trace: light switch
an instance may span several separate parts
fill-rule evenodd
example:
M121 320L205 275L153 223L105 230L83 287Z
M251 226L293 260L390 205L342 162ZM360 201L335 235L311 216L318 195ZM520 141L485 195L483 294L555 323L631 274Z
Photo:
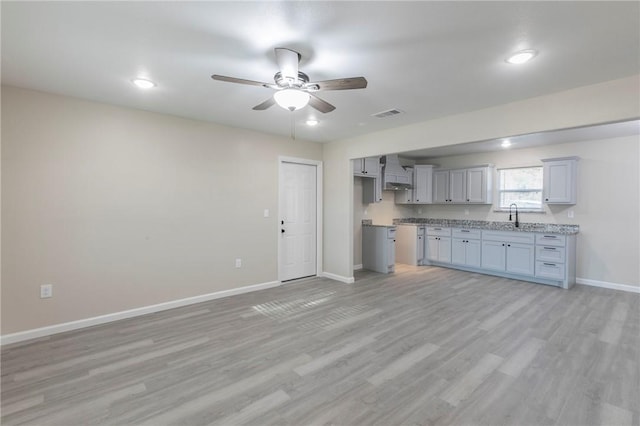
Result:
M264 210L263 214L264 218L268 218L270 214L269 209L264 209Z

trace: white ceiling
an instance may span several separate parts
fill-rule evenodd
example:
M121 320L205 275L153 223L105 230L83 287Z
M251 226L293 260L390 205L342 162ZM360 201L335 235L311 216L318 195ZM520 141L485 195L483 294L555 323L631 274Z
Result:
M640 135L640 120L633 120L629 121L601 124L597 125L520 135L507 138L511 145L504 149L501 145L505 139L496 139L459 144L399 153L403 157L409 158L432 159L448 156L490 152L507 149L513 150L555 144L607 139Z
M364 90L321 92L317 94L338 108L325 115L307 107L294 114L297 137L321 142L348 137L632 75L640 72L640 2L336 2L332 1L296 2L2 2L2 83L282 135L290 134L291 114L275 106L263 112L250 109L271 96L271 89L212 81L212 73L270 82L276 70L273 47L290 47L302 53L301 69L314 81L365 75L370 85ZM503 59L510 53L525 48L537 49L540 53L531 63L521 66L508 65ZM130 82L139 75L155 81L158 87L143 92ZM370 115L393 107L405 113L383 120ZM320 119L320 124L312 129L302 123L310 116Z

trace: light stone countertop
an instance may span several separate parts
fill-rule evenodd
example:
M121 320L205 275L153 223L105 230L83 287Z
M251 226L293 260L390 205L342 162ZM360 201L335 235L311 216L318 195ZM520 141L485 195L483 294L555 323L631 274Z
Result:
M394 225L424 225L457 228L506 231L527 232L545 233L565 235L574 235L579 233L579 225L521 222L518 228L515 227L514 222L503 222L491 221L469 220L445 219L419 218L401 218L393 220Z

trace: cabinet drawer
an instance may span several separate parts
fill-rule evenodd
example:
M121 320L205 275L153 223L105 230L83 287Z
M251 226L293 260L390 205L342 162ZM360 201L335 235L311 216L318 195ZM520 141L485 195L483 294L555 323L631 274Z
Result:
M551 246L553 245L544 246L536 245L536 261L544 261L554 263L565 263L565 248L563 247Z
M550 245L555 246L564 247L566 242L566 238L564 235L548 234L536 234L536 244L543 245Z
M420 236L424 236L425 234L425 228L423 227L417 227L417 235Z
M536 277L552 279L559 280L564 280L565 276L565 265L557 263L550 262L546 262L536 261L535 274Z
M388 228L387 230L387 234L388 238L396 238L396 228L394 227L392 228Z
M480 239L481 237L481 230L475 229L465 229L453 228L452 231L452 236L456 238L471 239Z
M535 239L535 235L531 233L513 231L482 231L482 239L489 241L497 241L514 243L529 244L534 244Z
M426 230L427 235L432 236L451 236L451 228L441 227L427 227Z

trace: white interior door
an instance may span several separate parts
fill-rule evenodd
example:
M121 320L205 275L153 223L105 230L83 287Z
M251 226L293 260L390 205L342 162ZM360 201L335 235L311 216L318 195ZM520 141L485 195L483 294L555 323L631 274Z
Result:
M285 281L310 276L316 275L317 271L316 259L317 239L317 167L313 165L286 162L282 162L280 172L280 213L279 276L281 281Z

